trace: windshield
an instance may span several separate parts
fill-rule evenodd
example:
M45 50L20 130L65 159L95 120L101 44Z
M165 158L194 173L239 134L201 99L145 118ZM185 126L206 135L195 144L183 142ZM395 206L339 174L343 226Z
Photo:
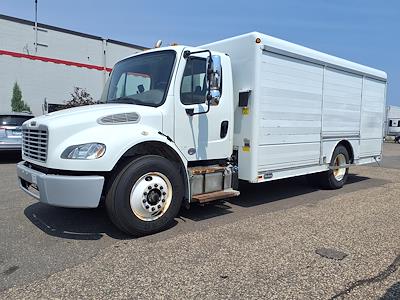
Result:
M172 50L166 50L164 51L148 53L132 57L124 60L116 64L112 72L102 97L102 102L111 103L125 103L152 106L160 106L164 101L166 95L175 59L176 52Z

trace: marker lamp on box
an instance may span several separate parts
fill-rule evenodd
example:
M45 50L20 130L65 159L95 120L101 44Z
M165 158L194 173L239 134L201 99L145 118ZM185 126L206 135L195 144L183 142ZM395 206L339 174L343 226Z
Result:
M106 146L104 144L98 143L86 143L88 144L72 145L65 149L61 155L61 158L66 159L91 160L101 158L104 154L106 150Z

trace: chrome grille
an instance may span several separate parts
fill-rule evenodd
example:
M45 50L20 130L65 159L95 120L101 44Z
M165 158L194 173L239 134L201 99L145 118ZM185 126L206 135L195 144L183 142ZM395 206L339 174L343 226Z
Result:
M25 156L38 161L42 162L46 162L47 156L48 133L47 129L43 128L38 129L34 129L22 128L22 149Z

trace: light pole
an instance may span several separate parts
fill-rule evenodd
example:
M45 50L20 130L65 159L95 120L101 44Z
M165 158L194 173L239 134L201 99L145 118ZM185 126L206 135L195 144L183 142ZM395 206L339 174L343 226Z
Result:
M35 54L37 54L38 47L37 42L38 44L38 31L37 14L37 0L35 0Z

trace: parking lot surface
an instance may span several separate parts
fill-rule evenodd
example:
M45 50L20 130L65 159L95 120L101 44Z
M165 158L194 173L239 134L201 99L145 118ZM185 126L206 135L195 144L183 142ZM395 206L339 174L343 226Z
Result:
M380 167L374 165L351 168L349 182L342 190L330 191L311 188L302 177L257 185L243 184L239 198L203 206L194 206L188 211L183 211L172 228L158 234L138 239L133 239L119 232L109 221L103 209L88 210L56 208L40 204L19 190L16 183L15 164L19 158L11 154L4 156L0 166L0 298L20 299L25 298L202 298L210 299L233 298L300 299L400 299L400 145L384 144L384 159Z

